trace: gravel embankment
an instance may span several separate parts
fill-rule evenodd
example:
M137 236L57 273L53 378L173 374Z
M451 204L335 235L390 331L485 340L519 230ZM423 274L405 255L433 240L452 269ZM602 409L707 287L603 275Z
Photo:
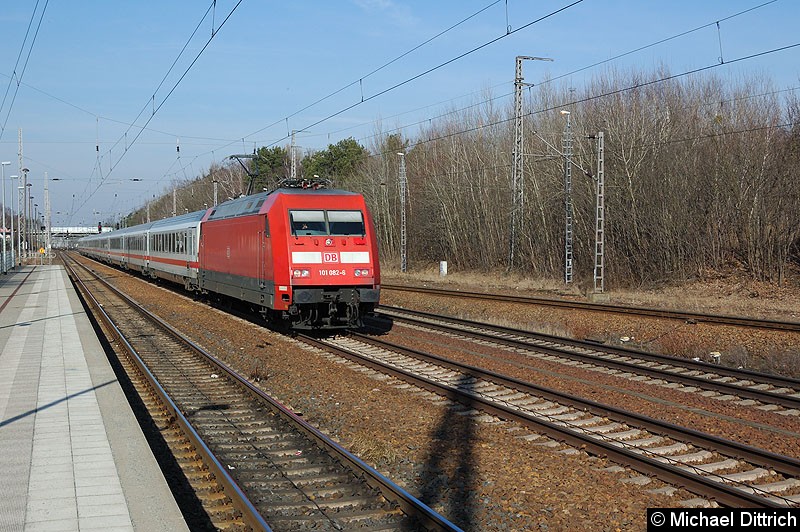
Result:
M545 440L526 440L519 437L528 433L508 423L477 422L469 416L457 416L429 394L398 386L397 382L353 370L286 337L115 271L114 283L178 329L261 386L267 392L291 408L466 530L644 530L647 507L673 506L694 496L679 489L671 496L651 492L665 485L655 480L639 486L639 475L630 471L603 471L614 465L604 459L556 446ZM485 316L502 312L512 322L506 309L483 308L480 312ZM575 381L575 393L601 400ZM688 415L685 408L662 408L667 414ZM598 325L611 334L620 334L613 324ZM384 299L391 304L409 304L393 296ZM652 386L643 386L637 393L653 394ZM687 401L685 393L670 398L676 402ZM525 316L520 319L524 324L533 318ZM545 385L557 387L557 380ZM446 312L438 302L437 311ZM630 334L640 336L638 328ZM700 422L703 416L692 418Z

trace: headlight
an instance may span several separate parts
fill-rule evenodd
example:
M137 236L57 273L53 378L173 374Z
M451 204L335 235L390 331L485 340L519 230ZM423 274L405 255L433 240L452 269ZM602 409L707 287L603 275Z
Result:
M293 273L293 278L306 278L310 277L310 271L306 269L294 269L292 273Z

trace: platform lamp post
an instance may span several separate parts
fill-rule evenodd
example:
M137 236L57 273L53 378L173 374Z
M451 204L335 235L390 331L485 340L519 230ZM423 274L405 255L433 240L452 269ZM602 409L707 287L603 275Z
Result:
M31 225L30 223L31 231L31 253L32 257L35 257L36 252L39 248L39 244L38 225L39 222L38 215L39 217L38 210L39 205L34 202L31 206ZM33 200L33 197L30 198Z
M11 199L11 249L11 253L13 260L12 267L16 267L15 240L17 238L18 230L15 233L14 212L14 194L12 188ZM13 180L14 179L18 179L18 175L13 175L9 177Z
M8 269L7 267L6 252L7 254L6 245L6 219L5 200L6 196L5 191L5 179L4 174L5 166L10 165L10 161L4 161L0 163L2 182L2 227L3 231L2 254L3 259L2 262L2 266L3 274L6 274Z
M26 259L32 252L32 229L31 218L33 211L33 201L34 197L30 194L32 183L26 183L26 188L25 192L27 197L26 202L26 215L25 219L26 227Z
M21 238L19 251L22 259L23 253L23 245L27 239L27 225L28 203L28 199L27 201L29 183L27 181L28 168L22 167L23 177L23 187L20 194L21 210L19 214L20 218L19 228L21 229Z
M20 185L16 188L18 189L17 206L18 206L17 213L18 218L17 229L18 251L18 265L22 266L22 246L24 229L23 224L24 222L22 212L23 210L25 187Z
M45 225L45 217L44 212L39 213L37 221L37 229L39 241L38 249L47 249L46 238L44 229ZM40 260L44 257L40 255Z

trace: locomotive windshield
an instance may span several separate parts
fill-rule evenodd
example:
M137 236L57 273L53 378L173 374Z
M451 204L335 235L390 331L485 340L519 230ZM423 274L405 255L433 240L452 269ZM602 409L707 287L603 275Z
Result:
M334 235L365 235L363 216L360 211L327 211L327 215L329 223L329 234Z
M365 235L365 228L363 216L360 211L332 211L310 210L290 210L289 214L292 232L295 236L322 235L347 236L357 235L361 236Z

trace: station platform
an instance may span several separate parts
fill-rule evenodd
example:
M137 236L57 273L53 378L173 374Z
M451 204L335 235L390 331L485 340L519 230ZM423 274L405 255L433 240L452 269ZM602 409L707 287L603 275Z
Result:
M0 531L161 531L189 530L139 426L84 310L62 265L25 266L0 277L0 475Z

